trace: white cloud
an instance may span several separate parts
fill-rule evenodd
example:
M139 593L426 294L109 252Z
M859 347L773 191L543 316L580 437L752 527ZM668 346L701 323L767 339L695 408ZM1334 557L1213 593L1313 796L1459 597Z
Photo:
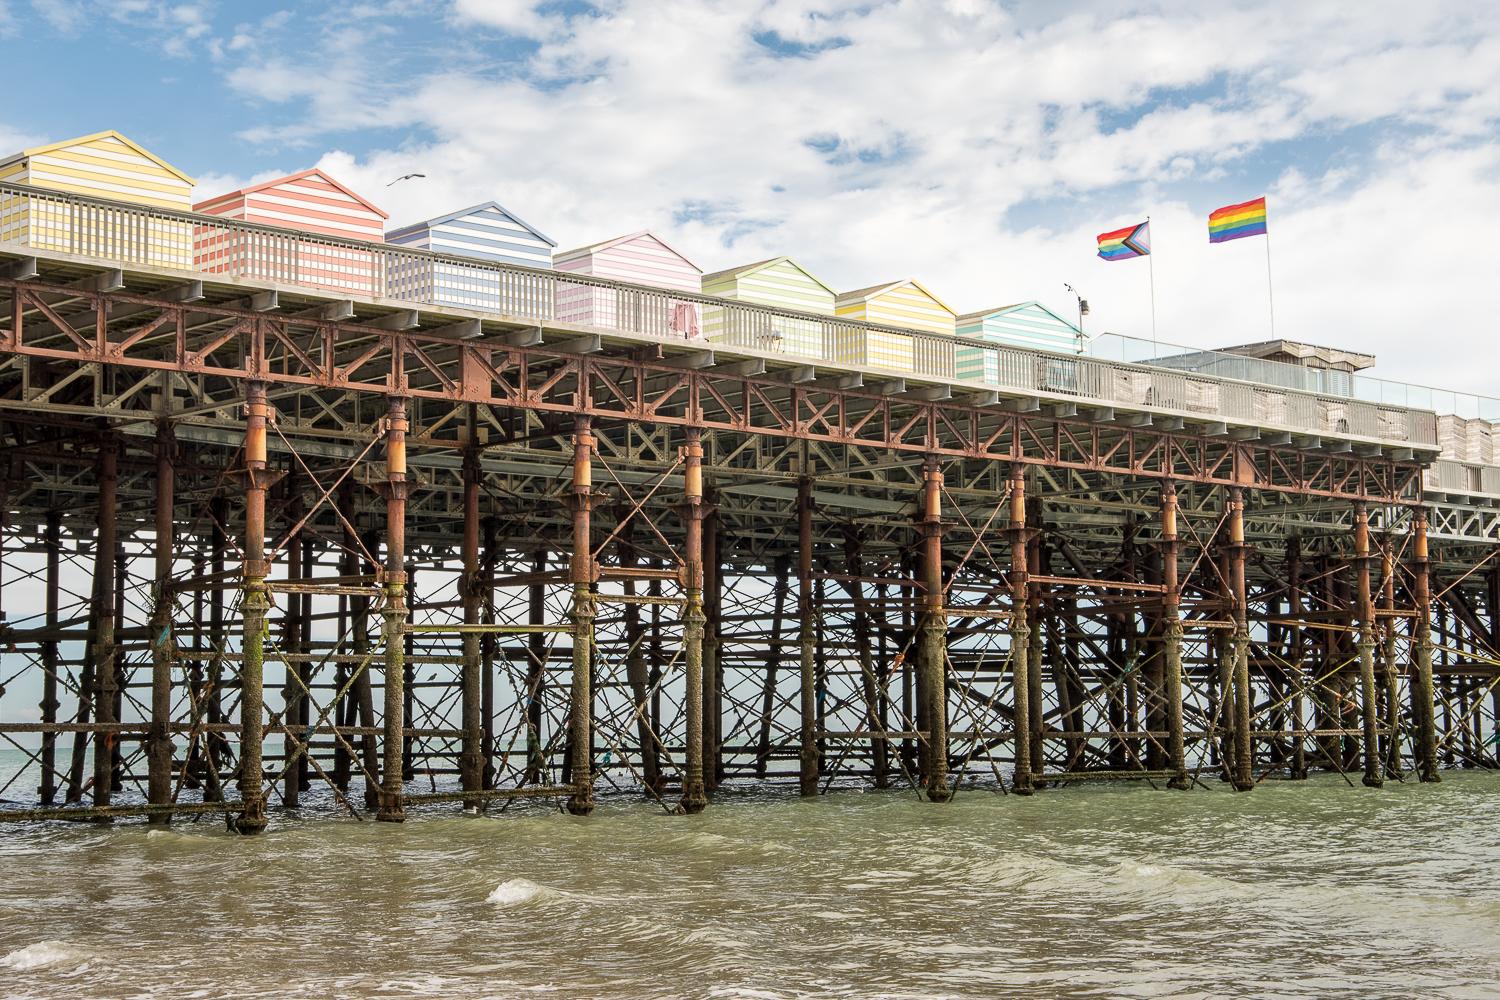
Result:
M1217 203L1272 187L1278 332L1382 351L1386 369L1477 386L1488 375L1463 359L1486 344L1489 312L1468 289L1484 283L1485 235L1472 221L1497 207L1495 122L1500 112L1500 11L1456 2L1424 4L1315 2L1048 6L1048 10L957 0L941 5L913 0L713 0L697 3L607 0L586 7L459 0L451 9L469 44L511 54L486 73L436 61L431 72L394 79L362 50L319 40L320 73L293 56L254 57L229 69L229 83L270 110L255 138L287 144L339 142L338 133L380 126L406 135L400 146L359 157L329 153L321 164L386 203L395 224L495 196L568 246L647 226L660 229L709 269L788 252L839 287L915 274L962 309L1036 297L1061 305L1064 279L1093 298L1096 324L1145 334L1151 315L1140 263L1108 265L1092 257L1093 234L1150 213L1156 230L1158 323L1164 337L1216 344L1265 336L1263 248L1257 240L1208 248L1203 215ZM1454 355L1421 349L1411 330L1441 330ZM1302 141L1312 153L1279 147L1280 168L1260 160L1270 144ZM415 169L428 179L383 189L387 180Z
M545 4L531 0L456 0L454 7L456 15L462 20L476 22L523 38L544 39L552 36L565 28L565 20L561 15L545 13L541 9Z

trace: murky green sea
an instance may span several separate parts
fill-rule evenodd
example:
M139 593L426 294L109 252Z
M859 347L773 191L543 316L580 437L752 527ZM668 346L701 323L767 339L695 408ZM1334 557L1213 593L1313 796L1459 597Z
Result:
M1029 800L971 791L940 808L899 793L838 793L806 803L780 793L728 793L702 817L666 817L657 806L608 801L587 821L541 810L488 818L427 814L400 826L325 819L283 822L260 839L235 838L206 820L159 831L62 825L0 831L0 994L11 997L866 997L1490 997L1500 995L1500 775L1453 773L1439 786L1348 787L1337 776L1263 785L1250 795L1098 786L1049 791Z

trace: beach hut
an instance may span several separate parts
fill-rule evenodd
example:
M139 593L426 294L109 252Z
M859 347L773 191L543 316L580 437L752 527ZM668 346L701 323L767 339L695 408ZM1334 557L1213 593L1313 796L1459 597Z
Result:
M491 201L386 232L387 244L427 250L440 254L465 257L492 264L551 269L554 241L496 202ZM394 297L446 306L501 312L544 315L552 285L543 279L479 264L471 266L452 262L394 258L389 272L388 293Z
M318 168L238 189L196 204L195 212L310 234L306 237L198 226L194 241L196 267L204 271L248 279L289 283L365 295L383 294L372 251L339 245L338 241L382 242L386 213Z
M778 257L706 275L702 280L705 294L800 312L833 316L836 296L833 290L788 257ZM709 307L705 309L704 332L709 340L814 358L824 357L823 337L825 324L815 319L779 315L746 310L740 311Z
M985 341L993 344L1071 354L1079 353L1081 334L1077 326L1034 300L970 313L957 317L957 333L962 338ZM956 374L958 378L982 381L994 384L1011 384L1004 376L1011 366L1003 364L1007 357L1003 352L959 344L956 350Z
M562 281L557 288L556 317L562 322L685 339L702 338L701 317L697 303L675 298L665 292L626 290ZM554 255L554 267L557 271L604 278L660 289L701 293L702 270L652 232L641 231Z
M0 161L0 181L160 209L186 212L191 206L194 179L118 132L107 131L27 149ZM182 269L193 266L191 224L108 209L0 192L0 241L35 248Z
M956 328L956 312L913 278L841 293L836 300L835 311L839 318L853 321L874 323L952 337ZM953 370L953 345L879 331L850 328L838 330L830 347L833 360L901 371L951 375Z

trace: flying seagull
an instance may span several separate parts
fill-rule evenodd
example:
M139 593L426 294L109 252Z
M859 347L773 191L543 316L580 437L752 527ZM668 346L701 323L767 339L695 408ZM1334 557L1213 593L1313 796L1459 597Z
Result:
M408 173L388 183L387 187L393 186L395 183L409 179L420 178L425 178L425 173Z

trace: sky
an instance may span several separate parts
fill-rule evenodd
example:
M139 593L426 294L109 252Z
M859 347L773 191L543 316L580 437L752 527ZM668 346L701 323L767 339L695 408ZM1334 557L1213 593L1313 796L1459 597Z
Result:
M649 227L707 271L786 254L839 290L913 276L961 313L1032 299L1072 316L1071 283L1092 304L1085 328L1206 347L1265 340L1275 335L1376 354L1384 378L1497 394L1492 238L1500 206L1500 3L1271 0L1256 2L987 2L983 0L396 0L297 5L136 0L0 0L0 54L21 99L0 110L0 152L113 127L198 178L197 196L319 165L387 210L394 226L494 198L567 248ZM1205 218L1216 206L1267 196L1270 236L1209 246ZM1095 257L1096 234L1151 218L1153 257L1110 264ZM410 171L427 177L385 186Z

